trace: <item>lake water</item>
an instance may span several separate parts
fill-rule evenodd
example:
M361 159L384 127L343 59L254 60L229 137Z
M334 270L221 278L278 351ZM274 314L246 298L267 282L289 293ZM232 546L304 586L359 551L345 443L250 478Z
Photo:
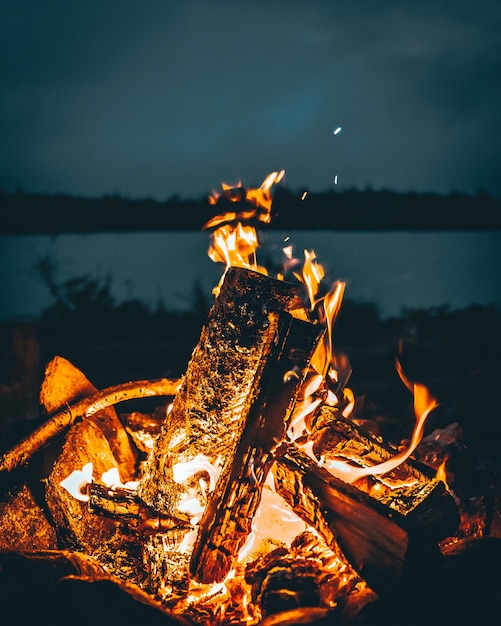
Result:
M326 272L326 281L344 280L347 284L345 297L355 301L376 303L382 317L398 315L406 308L428 308L446 305L452 308L463 308L475 303L501 305L501 231L483 232L353 232L307 231L284 233L269 231L264 235L258 258L263 264L267 257L280 258L286 236L297 257L302 257L304 249L313 250ZM100 280L111 278L111 293L118 301L135 298L152 307L159 301L169 310L183 310L189 308L196 282L208 295L221 276L222 266L214 263L206 256L210 237L204 232L146 232L142 233L112 233L17 236L0 236L0 320L14 320L35 318L52 302L47 288L35 269L36 261L47 255L55 265L59 283L79 275Z

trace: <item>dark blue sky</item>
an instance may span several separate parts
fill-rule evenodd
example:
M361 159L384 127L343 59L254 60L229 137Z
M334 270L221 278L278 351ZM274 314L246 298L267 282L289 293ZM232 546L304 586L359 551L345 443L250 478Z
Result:
M204 197L223 182L258 186L271 171L286 169L286 185L293 190L322 191L336 186L340 191L350 187L400 190L474 193L480 189L501 198L501 3L497 0L422 0L410 2L358 0L259 1L219 0L0 0L0 188L10 191L20 185L28 192L59 192L90 196L114 193L132 197Z

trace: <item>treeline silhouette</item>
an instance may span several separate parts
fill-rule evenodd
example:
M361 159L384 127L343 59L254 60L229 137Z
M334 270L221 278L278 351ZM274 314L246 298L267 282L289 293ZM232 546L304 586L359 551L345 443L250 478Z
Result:
M492 230L501 228L501 200L480 192L474 195L455 193L444 195L432 193L397 192L389 190L330 190L318 193L308 192L295 193L278 186L273 192L272 222L266 228L278 230L450 230ZM228 209L233 211L245 208L234 202L211 205L207 197L185 200L176 195L164 201L150 199L132 199L114 195L92 198L59 194L35 194L18 191L11 193L0 190L0 234L54 234L67 232L182 231L200 230L211 217Z

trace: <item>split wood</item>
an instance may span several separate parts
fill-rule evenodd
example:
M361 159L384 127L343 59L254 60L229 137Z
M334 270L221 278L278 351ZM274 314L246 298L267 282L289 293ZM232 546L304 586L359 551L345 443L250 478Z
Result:
M175 396L181 385L181 379L164 379L134 381L121 384L104 389L89 397L85 398L58 411L36 429L0 457L0 473L12 471L28 463L34 454L41 450L78 420L88 417L108 407L128 400L159 396Z

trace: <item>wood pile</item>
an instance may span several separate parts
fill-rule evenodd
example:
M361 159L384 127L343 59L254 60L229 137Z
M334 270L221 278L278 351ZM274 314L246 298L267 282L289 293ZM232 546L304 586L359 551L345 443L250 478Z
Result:
M39 614L63 624L62 598L80 596L86 607L106 589L118 619L133 615L152 624L273 624L372 623L386 615L385 623L400 623L386 613L393 602L400 612L406 589L418 581L427 594L448 563L464 561L464 553L438 546L457 532L460 522L456 500L430 468L410 459L382 477L369 477L352 485L339 480L285 435L307 369L324 327L310 318L294 286L242 268L229 269L182 379L131 382L100 391L73 365L59 356L48 364L39 400L47 421L0 458L0 584L1 609L21 601L24 586L42 577L38 592ZM396 451L340 414L336 407L323 406L315 414L310 435L315 458L341 458L365 467L387 460ZM277 496L305 528L288 544L280 535L268 550L242 561L239 555L254 530L257 513L270 489L270 476ZM118 413L118 405L131 399L158 397L156 414ZM76 498L64 485L69 475L87 466L92 476L78 486ZM94 623L109 623L112 611L108 608L89 616ZM35 623L31 609L19 607L19 623ZM105 484L102 477L114 469L120 484ZM276 528L265 529L271 537Z

